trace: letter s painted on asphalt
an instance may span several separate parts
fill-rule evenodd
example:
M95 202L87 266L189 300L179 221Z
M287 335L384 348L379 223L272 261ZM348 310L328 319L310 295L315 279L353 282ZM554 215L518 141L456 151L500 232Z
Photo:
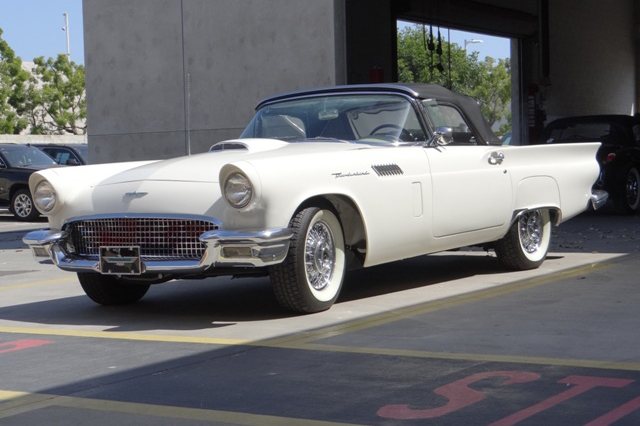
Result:
M439 417L481 401L486 398L486 394L482 392L469 388L469 385L488 378L497 377L506 377L502 384L506 386L514 384L523 383L534 381L539 379L540 375L536 373L517 371L495 371L475 374L449 384L440 387L434 390L435 393L448 399L448 403L442 407L426 409L412 409L407 405L387 405L378 410L377 415L384 418L405 420L431 418Z

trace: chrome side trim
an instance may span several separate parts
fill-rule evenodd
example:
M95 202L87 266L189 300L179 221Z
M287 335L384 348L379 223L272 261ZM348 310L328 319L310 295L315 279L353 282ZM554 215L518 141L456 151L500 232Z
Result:
M538 210L549 210L550 214L550 218L552 225L557 225L560 217L560 208L553 206L541 206L533 208L514 210L511 220L509 224L509 229L517 222L521 215L529 211Z

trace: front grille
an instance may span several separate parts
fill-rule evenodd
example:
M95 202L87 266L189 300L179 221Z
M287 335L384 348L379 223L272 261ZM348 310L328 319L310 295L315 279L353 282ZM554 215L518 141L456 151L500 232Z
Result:
M198 239L202 233L219 228L215 223L197 219L165 218L151 218L129 217L127 218L106 218L82 220L70 223L66 229L70 235L75 255L95 259L99 258L99 247L104 246L139 246L142 260L200 260L207 246Z

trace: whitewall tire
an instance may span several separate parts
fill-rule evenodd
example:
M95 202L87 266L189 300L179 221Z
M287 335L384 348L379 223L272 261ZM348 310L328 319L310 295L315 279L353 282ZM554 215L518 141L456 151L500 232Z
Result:
M287 257L284 262L271 268L270 277L277 300L286 309L301 313L310 313L322 311L330 308L339 296L345 272L345 247L342 227L336 214L329 208L310 207L302 210L292 219L290 226L294 232Z

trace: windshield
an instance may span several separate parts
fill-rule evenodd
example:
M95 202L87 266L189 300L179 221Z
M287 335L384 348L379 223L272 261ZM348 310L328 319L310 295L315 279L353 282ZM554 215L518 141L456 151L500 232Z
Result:
M426 140L425 133L414 109L410 102L402 96L385 94L349 94L347 95L328 95L292 100L287 100L267 105L259 109L254 118L242 134L241 138L269 138L287 141L307 141L311 139L375 142L413 142Z
M49 165L56 164L55 161L42 151L34 147L17 145L18 146L0 147L0 151L8 163L8 167L25 167L35 165Z

